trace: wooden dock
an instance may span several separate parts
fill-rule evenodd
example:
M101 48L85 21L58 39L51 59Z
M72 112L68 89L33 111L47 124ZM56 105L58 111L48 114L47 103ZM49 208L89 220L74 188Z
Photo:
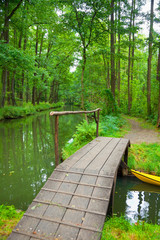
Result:
M122 160L127 163L129 141L128 139L116 138L98 137L86 145L62 163L55 169L26 212L8 239L17 240L33 240L37 239L50 240L98 240L101 238L101 234L110 202L112 201L112 195L115 184L118 169Z

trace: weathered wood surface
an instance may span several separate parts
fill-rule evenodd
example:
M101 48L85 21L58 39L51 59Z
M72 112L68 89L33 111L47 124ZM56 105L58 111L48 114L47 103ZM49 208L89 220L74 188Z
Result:
M11 234L8 239L25 240L46 239L51 240L55 239L62 240L97 240L101 238L101 233L105 219L113 186L115 181L118 168L123 157L127 152L129 144L129 140L125 139L98 137L71 156L56 168L44 186L31 204L21 220ZM128 158L125 155L125 160Z
M50 116L57 115L58 116L62 115L77 114L81 114L85 113L85 114L89 113L93 113L101 111L101 109L100 108L96 108L98 109L87 111L61 111L63 112L56 111L58 112L54 111L50 112Z

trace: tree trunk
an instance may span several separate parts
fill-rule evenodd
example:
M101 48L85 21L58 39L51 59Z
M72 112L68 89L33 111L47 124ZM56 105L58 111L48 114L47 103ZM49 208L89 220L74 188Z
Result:
M104 65L104 76L106 84L106 88L108 89L108 84L107 71L107 66L106 62L105 55L103 52L102 54Z
M135 4L135 0L132 0L132 4L130 20L130 24L129 28L130 26L129 33L129 45L128 62L128 113L130 113L132 105L132 89L133 73L133 64L134 50L134 46L131 45L133 45L134 37L134 32L132 36L132 27L134 27L134 18L133 14L134 16ZM130 38L133 36L133 39ZM132 57L131 59L131 55L132 53Z
M29 89L28 78L27 76L26 83L26 103L28 103L29 99Z
M121 41L120 30L118 27L118 106L120 106L120 93L121 89L120 87L121 79L120 70L121 66L120 53L120 45ZM119 0L118 5L119 5L118 18L119 27L120 27L121 13L120 15L121 11L120 10L121 0Z
M84 45L83 47L83 61L82 66L81 81L81 107L84 111L84 74L86 63L86 49Z
M53 79L51 86L50 92L49 103L53 103L54 101L54 91L55 79Z
M131 13L130 23L129 38L129 45L128 60L128 113L130 113L131 109L131 88L130 75L131 61L131 27L132 19L132 15Z
M22 101L23 103L23 94L24 88L23 90L24 87L25 73L23 69L22 68L22 73L21 84L20 97L20 98ZM23 51L25 52L27 44L27 38L26 33L24 39Z
M132 50L131 65L131 106L132 104L132 99L133 101L132 94L132 87L134 71L134 55L135 45L135 41L134 30L132 33ZM133 30L135 26L135 0L132 0L132 10L133 8L132 19L133 21L132 22Z
M159 86L159 98L158 101L159 99L158 104L158 117L157 126L159 129L160 125L160 41L159 44L159 52L158 56L157 71L157 78Z
M32 103L35 107L36 99L36 79L35 79L37 74L35 72L34 74L33 82L32 95ZM37 24L36 35L36 41L35 50L35 54L37 57L38 49L38 26ZM35 64L36 66L36 63Z
M10 102L11 98L11 93L10 80L9 73L8 71L7 78L7 104L10 105L11 104L11 100Z
M4 27L2 37L7 45L9 42L9 21L8 17L9 11L9 0L6 0L5 3L5 14ZM8 72L6 67L4 67L2 71L2 94L1 103L1 107L4 107L5 103L6 88L8 75Z
M11 88L12 92L11 95L12 101L12 105L15 106L16 105L15 96L15 77L16 71L14 71L13 74L11 82Z
M114 0L111 0L111 13L112 11L111 16L111 91L114 97L115 97L115 47L114 42L115 44L114 39L115 41L114 34L115 36L114 31Z
M149 51L148 59L148 63L147 80L147 112L148 116L151 115L151 68L152 54L152 50L153 34L153 14L154 0L151 0L151 5L150 20L150 24L149 41L149 46L148 53Z
M4 107L5 103L6 88L7 82L7 77L8 73L6 68L4 68L2 72L2 94L1 107Z
M40 45L39 57L40 59L42 51L44 36L44 32L42 32L41 42ZM37 95L37 104L39 104L42 94L42 91L44 90L39 89L39 91ZM42 74L41 82L42 81L43 83L44 75L45 74ZM38 69L40 66L40 64L38 64Z

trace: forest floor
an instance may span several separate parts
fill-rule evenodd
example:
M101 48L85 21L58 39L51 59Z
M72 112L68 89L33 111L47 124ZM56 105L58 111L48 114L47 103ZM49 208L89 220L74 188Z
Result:
M131 144L139 144L144 143L144 142L148 144L151 143L160 143L160 131L156 130L157 129L144 121L140 121L135 118L129 119L127 118L128 121L131 126L131 130L123 137L131 140Z

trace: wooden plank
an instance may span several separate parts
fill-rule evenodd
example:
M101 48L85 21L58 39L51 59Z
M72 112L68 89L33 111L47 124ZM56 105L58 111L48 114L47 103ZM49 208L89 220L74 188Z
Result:
M79 184L77 185L82 185L92 187L103 188L107 189L106 188L110 189L110 187L104 186L99 185L101 184L98 185L85 183L74 181L61 180L59 179L49 178L48 180L55 182L53 181L58 182L64 183L63 184L64 187L71 185L70 184L75 185Z
M8 238L8 240L12 239L12 240L16 239L17 240L29 240L30 238L30 236L25 236L24 234L20 234L20 231L19 233L14 230L13 231Z
M95 227L95 228L87 226L83 226L80 224L76 224L71 221L73 219L70 219L70 222L66 221L61 221L55 218L55 220L53 217L51 218L44 216L39 215L41 216L36 215L38 216L36 216L31 214L27 214L26 212L25 216L27 216L29 218L34 219L38 219L38 220L40 219L46 221L48 225L48 222L58 223L64 225L69 226L80 229L80 228L91 231L97 232L101 232L101 230ZM18 230L17 232L19 232Z
M53 192L58 193L63 193L61 194L76 196L84 198L94 199L99 200L108 201L108 199L104 197L105 198L101 198L94 196L80 194L69 192L62 191L49 189L48 188L44 188L41 190L46 191L50 192L49 193L53 191ZM41 200L35 199L32 201L44 201L42 200L50 202L52 202L44 199L43 200L39 199Z
M101 138L98 143L92 150L93 151L91 151L86 154L73 165L73 168L79 168L86 169L88 165L92 162L95 157L96 159L96 157L107 145L112 139L113 138L105 138L105 140L104 138L102 142Z
M100 177L109 178L113 178L113 176L102 175L98 174L91 173L87 171L88 172L77 172L70 170L61 170L57 168L53 171L58 172L64 172L66 174L70 174L71 173L83 175L91 176L98 177L99 176Z
M100 240L101 238L101 233L97 232L93 232L81 229L80 228L79 236L78 234L77 240L89 240L87 239L92 240Z
M116 139L112 139L102 150L103 151L99 151L97 155L93 160L92 158L92 162L86 167L85 172L87 172L87 170L93 170L97 172L98 174L100 170L107 161L109 157L112 153L120 141L120 139L116 138L118 139L114 138Z
M83 209L78 206L78 208L75 207L75 205L66 205L53 202L48 202L34 199L34 200L32 201L37 202L41 204L52 205L57 206L62 208L66 208L67 210L67 208L73 210L86 212L98 215L100 215L104 216L105 214L103 212L89 211L90 210L83 208L85 209ZM91 196L90 197L90 198L98 200L107 201L108 203L109 199L107 199L95 198Z
M24 236L24 239L28 240L29 238L25 235L20 235L20 232L26 232L30 234L30 233L32 234L37 226L39 222L39 219L33 219L26 217L28 216L23 216L22 218L15 228L13 233L10 235L8 239L12 239L15 240L13 239L19 240L23 239Z
M100 172L100 174L104 174L107 173L108 169L110 169L110 172L114 174L116 171L116 170L118 167L125 152L127 147L128 147L129 143L129 139L128 141L125 139L121 139L119 143L115 148L111 155L110 155L108 159L104 165Z
M64 161L63 162L63 163L58 166L57 169L60 169L65 170L70 169L71 166L72 168L73 164L74 164L80 159L87 153L92 150L93 147L94 149L94 145L95 146L99 143L101 138L99 137L95 139L86 145L84 146L75 153L68 158Z

